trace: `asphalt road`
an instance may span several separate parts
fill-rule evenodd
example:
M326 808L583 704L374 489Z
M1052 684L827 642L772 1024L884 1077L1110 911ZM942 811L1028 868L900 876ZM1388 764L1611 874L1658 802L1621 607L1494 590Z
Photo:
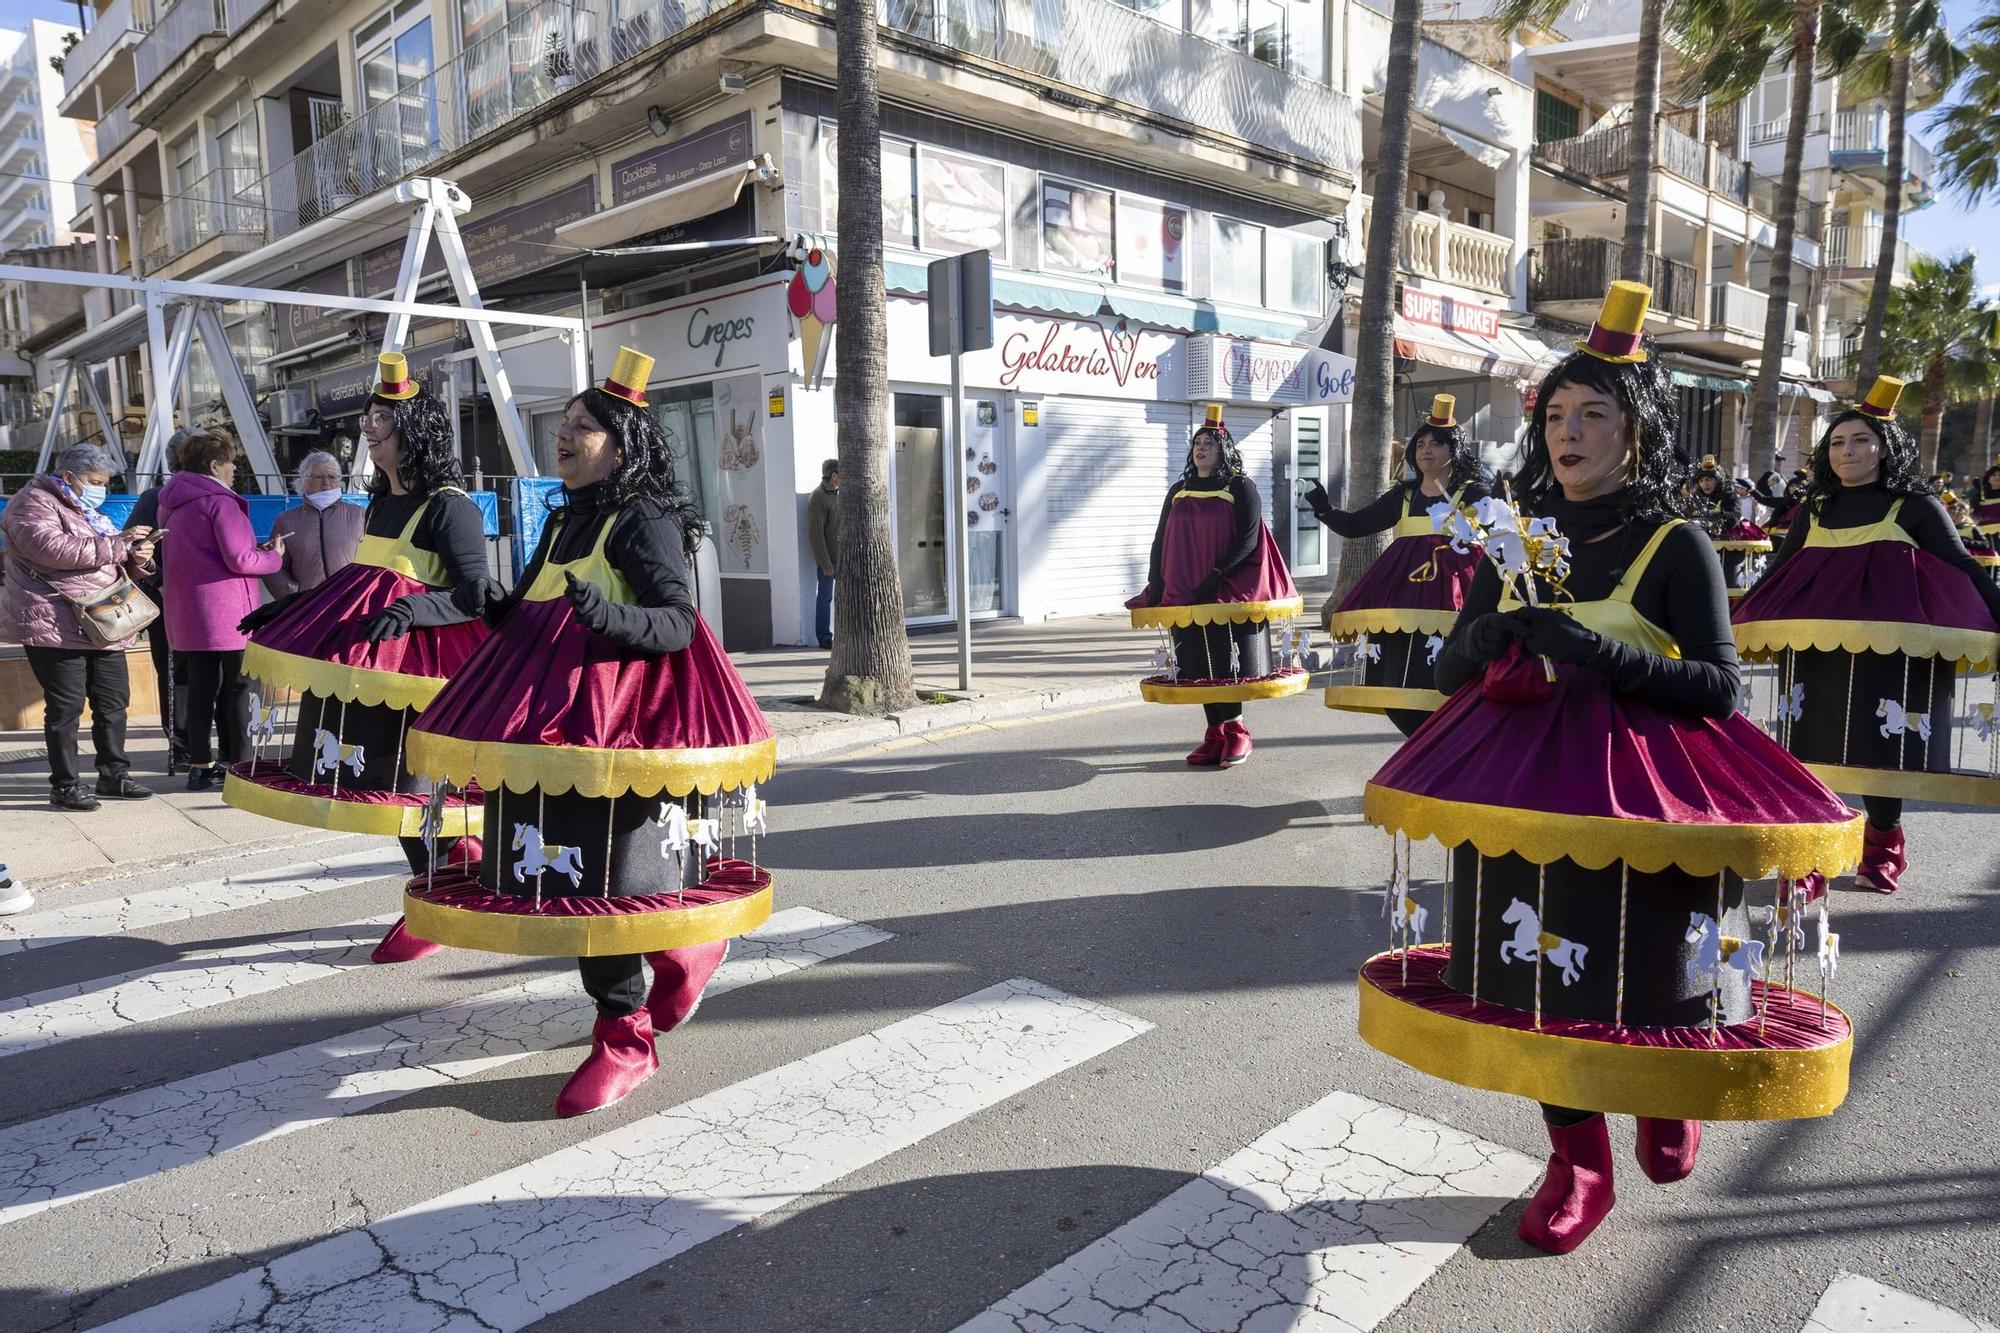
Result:
M1360 822L1360 787L1397 739L1382 721L1332 714L1304 698L1252 706L1255 758L1236 771L1189 771L1180 758L1201 729L1194 710L1132 705L939 736L788 771L767 787L781 922L732 953L731 988L661 1046L662 1072L615 1109L562 1123L549 1107L576 1060L589 1009L564 964L449 951L394 969L365 965L370 920L397 909L382 842L360 838L312 853L346 860L302 879L297 851L192 866L45 900L75 924L20 949L1 934L0 1013L0 1325L22 1332L90 1327L459 1328L920 1331L974 1329L1847 1330L1829 1286L1858 1278L1924 1303L1911 1329L2000 1324L2000 1074L1988 1017L2000 1003L2000 814L1912 807L1909 887L1896 899L1836 889L1844 961L1834 991L1859 1030L1849 1101L1823 1121L1710 1126L1696 1175L1672 1188L1650 1185L1630 1158L1630 1121L1614 1122L1620 1204L1586 1248L1560 1260L1525 1249L1512 1228L1547 1149L1533 1106L1422 1077L1368 1049L1354 1033L1354 969L1386 941L1380 907L1388 841ZM1022 1308L1080 1283L1090 1298L1053 1323ZM1296 1236L1346 1226L1334 1253L1301 1253ZM1191 1216L1198 1223L1179 1245L1147 1232ZM1418 849L1418 878L1436 878L1443 853Z

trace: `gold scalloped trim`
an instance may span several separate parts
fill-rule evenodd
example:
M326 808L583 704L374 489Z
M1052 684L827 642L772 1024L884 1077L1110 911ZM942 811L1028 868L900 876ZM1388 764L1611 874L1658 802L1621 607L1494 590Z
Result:
M1469 842L1484 856L1518 855L1541 866L1567 857L1586 869L1601 869L1623 860L1634 870L1650 874L1672 868L1697 877L1733 871L1749 881L1774 875L1797 880L1816 870L1832 878L1859 864L1864 816L1837 823L1758 824L1690 824L1562 814L1420 796L1369 782L1364 788L1364 819L1417 841L1434 838L1447 848Z
M1130 613L1133 628L1188 628L1195 625L1236 624L1284 619L1303 614L1303 597L1256 602L1220 603L1132 608Z
M776 738L736 746L663 750L613 749L470 741L412 729L407 744L407 766L412 773L461 787L476 785L489 792L503 787L520 795L538 789L553 796L573 791L585 797L602 798L631 794L684 796L697 789L704 795L769 780L776 772Z
M332 663L267 648L252 642L245 649L242 672L246 677L303 693L308 691L344 702L420 711L428 706L448 682L443 678L424 677Z
M1149 702L1165 704L1195 704L1245 702L1284 697L1304 692L1309 683L1309 673L1295 669L1274 677L1222 685L1183 686L1149 678L1141 682L1142 698Z
M1371 982L1364 973L1358 976L1358 1033L1371 1047L1415 1069L1464 1086L1517 1095L1548 1104L1670 1119L1758 1121L1826 1116L1839 1107L1848 1090L1853 1031L1824 1046L1802 1049L1737 1050L1637 1046L1505 1027L1442 1014L1391 995ZM1817 1006L1818 998L1795 991L1800 1003Z
M343 832L403 837L421 837L424 806L397 803L349 801L273 789L230 772L225 777L223 800L232 807L291 824ZM438 835L446 837L479 836L483 831L483 803L446 805Z
M1775 549L1773 543L1768 538L1756 540L1718 540L1713 543L1716 551L1726 553L1769 553Z
M439 905L406 891L403 907L409 933L435 943L495 953L541 957L579 957L645 954L738 937L768 921L772 911L775 885L769 884L754 893L705 906L608 916L532 916Z
M1961 772L1943 773L1915 770L1895 770L1807 762L1805 766L1832 790L1844 795L1892 797L1940 803L2000 808L2000 777Z
M1750 621L1733 626L1738 651L1746 656L1765 658L1785 650L1863 653L1934 658L1955 662L1978 674L1989 670L2000 656L2000 633L1905 622L1876 622L1799 619Z
M1449 697L1434 689L1359 685L1328 685L1322 697L1327 708L1361 713L1380 714L1391 709L1432 712L1442 705Z
M1455 626L1459 612L1447 610L1386 608L1364 608L1335 613L1329 617L1327 628L1330 636L1337 640L1351 639L1361 635L1396 633L1448 635Z

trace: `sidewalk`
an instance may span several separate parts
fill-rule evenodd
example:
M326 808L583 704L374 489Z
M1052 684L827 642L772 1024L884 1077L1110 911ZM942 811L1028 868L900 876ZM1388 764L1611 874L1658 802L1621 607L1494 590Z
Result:
M789 648L733 656L778 737L780 767L923 732L1057 710L1136 699L1154 637L1131 629L1123 616L1108 615L1024 625L1016 623L974 626L972 692L957 691L956 636L950 632L916 634L911 641L921 702L915 708L883 718L863 718L821 711L810 703L820 690L828 658L825 651ZM67 814L46 806L47 776L40 733L0 733L0 856L17 878L35 888L116 875L200 857L221 848L301 847L351 836L278 823L225 806L217 792L189 793L180 778L164 778L165 744L155 723L135 723L128 741L136 776L158 792L151 801L109 802L95 814ZM87 734L81 738L85 763L90 753ZM1307 591L1309 611L1319 602Z

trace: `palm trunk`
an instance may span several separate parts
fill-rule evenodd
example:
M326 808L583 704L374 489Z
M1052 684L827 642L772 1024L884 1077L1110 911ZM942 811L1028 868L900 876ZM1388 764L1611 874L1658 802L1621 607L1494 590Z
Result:
M1390 49L1386 68L1378 162L1365 263L1356 355L1356 382L1349 437L1348 504L1372 497L1387 485L1393 420L1393 304L1407 188L1411 122L1418 69L1421 0L1394 0ZM1343 540L1331 608L1352 589L1387 544L1388 534Z
M820 705L851 713L883 714L915 704L913 673L889 518L887 370L876 11L871 4L841 4L837 11L839 248L834 394L840 476L841 538L836 562L835 636Z
M1992 444L1995 403L1991 395L1980 398L1976 408L1972 450L1971 469L1982 475L1992 457Z
M1906 125L1910 78L1910 58L1906 53L1893 57L1888 102L1887 187L1880 243L1863 331L1857 376L1857 392L1865 393L1878 373L1883 330L1892 283L1904 191ZM1902 32L1905 0L1895 0L1891 32Z
M1750 447L1753 456L1767 457L1776 451L1781 364L1789 336L1787 324L1804 143L1810 111L1819 32L1819 0L1801 0L1796 12L1790 63L1793 76L1783 169L1779 189L1766 318L1759 369L1753 393Z
M1638 62L1629 140L1630 156L1627 190L1627 206L1619 278L1644 283L1649 281L1654 166L1659 132L1659 72L1665 0L1642 0L1639 23Z
M1943 388L1933 388L1931 378L1927 377L1921 411L1919 448L1923 477L1934 476L1939 469L1938 455L1941 437L1941 428L1947 403Z

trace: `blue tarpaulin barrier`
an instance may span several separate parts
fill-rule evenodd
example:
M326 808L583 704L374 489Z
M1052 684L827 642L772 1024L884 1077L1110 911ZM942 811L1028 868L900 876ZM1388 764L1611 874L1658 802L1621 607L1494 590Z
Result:
M516 478L511 483L515 533L513 568L515 579L519 579L538 544L548 516L549 506L562 504L562 482L555 478Z
M278 514L299 504L297 497L250 495L245 497L249 506L249 517L259 541L268 539ZM467 493L481 512L484 536L496 539L500 534L497 492L475 491ZM115 494L107 496L100 510L121 528L125 525L138 498L129 494ZM344 494L341 501L365 508L368 498L365 494Z

